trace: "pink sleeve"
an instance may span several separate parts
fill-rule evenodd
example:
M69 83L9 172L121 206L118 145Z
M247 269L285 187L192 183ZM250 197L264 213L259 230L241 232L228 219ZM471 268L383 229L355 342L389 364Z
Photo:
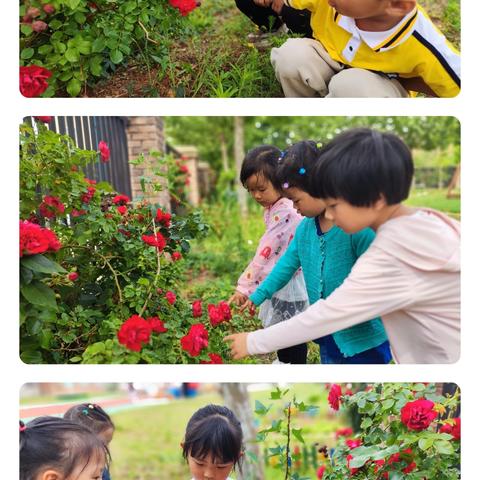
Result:
M310 306L307 310L292 318L268 328L249 333L247 339L247 346L249 354L263 354L316 339L364 322L366 319L373 318L403 309L412 302L414 298L415 285L406 268L386 254L374 248L370 248L356 263L350 274L341 286L336 289L326 300L321 300Z
M270 217L266 226L266 232L261 238L254 257L240 277L237 284L236 290L247 296L254 292L258 286L268 275L276 263L283 254L294 235L296 227L302 219L291 206L283 204L270 213Z

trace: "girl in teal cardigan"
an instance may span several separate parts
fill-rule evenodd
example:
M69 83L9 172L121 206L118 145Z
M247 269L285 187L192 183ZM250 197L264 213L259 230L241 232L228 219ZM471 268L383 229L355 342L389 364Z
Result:
M306 217L299 225L289 246L268 276L249 298L249 304L259 305L269 298L286 284L300 267L302 268L310 304L327 297L340 285L349 274L358 257L368 248L375 235L371 229L365 229L352 235L347 234L323 217L325 206L323 200L308 195L308 174L317 158L318 150L314 142L299 142L288 149L281 161L278 171L278 175L286 194L293 202L299 213ZM381 319L377 318L316 340L320 347L321 363L374 364L391 362L389 343Z

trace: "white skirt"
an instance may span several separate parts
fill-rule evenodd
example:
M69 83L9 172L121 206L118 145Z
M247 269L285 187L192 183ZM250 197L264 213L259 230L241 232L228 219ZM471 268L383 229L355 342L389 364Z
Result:
M260 307L258 316L261 320L264 328L268 327L289 319L307 309L309 305L303 273L299 270L285 286L274 294L271 299L266 300Z

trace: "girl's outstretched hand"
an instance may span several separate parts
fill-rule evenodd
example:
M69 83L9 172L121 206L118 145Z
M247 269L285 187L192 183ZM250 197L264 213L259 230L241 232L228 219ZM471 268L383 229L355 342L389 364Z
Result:
M232 334L225 337L223 341L230 343L230 350L232 358L236 360L241 359L248 356L247 343L247 339L248 333L242 332L243 333Z
M251 314L252 310L254 312L256 308L256 305L249 299L247 299L244 303L240 305L239 311L242 312L247 309Z
M228 305L234 304L235 306L239 306L244 304L248 299L248 297L242 293L238 291L234 291L236 292L227 300Z

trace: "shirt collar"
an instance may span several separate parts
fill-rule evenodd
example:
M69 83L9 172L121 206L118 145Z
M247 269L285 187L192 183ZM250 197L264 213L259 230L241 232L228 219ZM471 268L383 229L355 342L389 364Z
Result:
M336 23L345 30L353 35L358 37L374 51L385 51L393 48L408 39L413 32L418 14L418 8L415 8L412 12L408 13L397 25L387 31L381 32L374 32L362 31L357 27L354 19L341 15L336 12L334 18Z

